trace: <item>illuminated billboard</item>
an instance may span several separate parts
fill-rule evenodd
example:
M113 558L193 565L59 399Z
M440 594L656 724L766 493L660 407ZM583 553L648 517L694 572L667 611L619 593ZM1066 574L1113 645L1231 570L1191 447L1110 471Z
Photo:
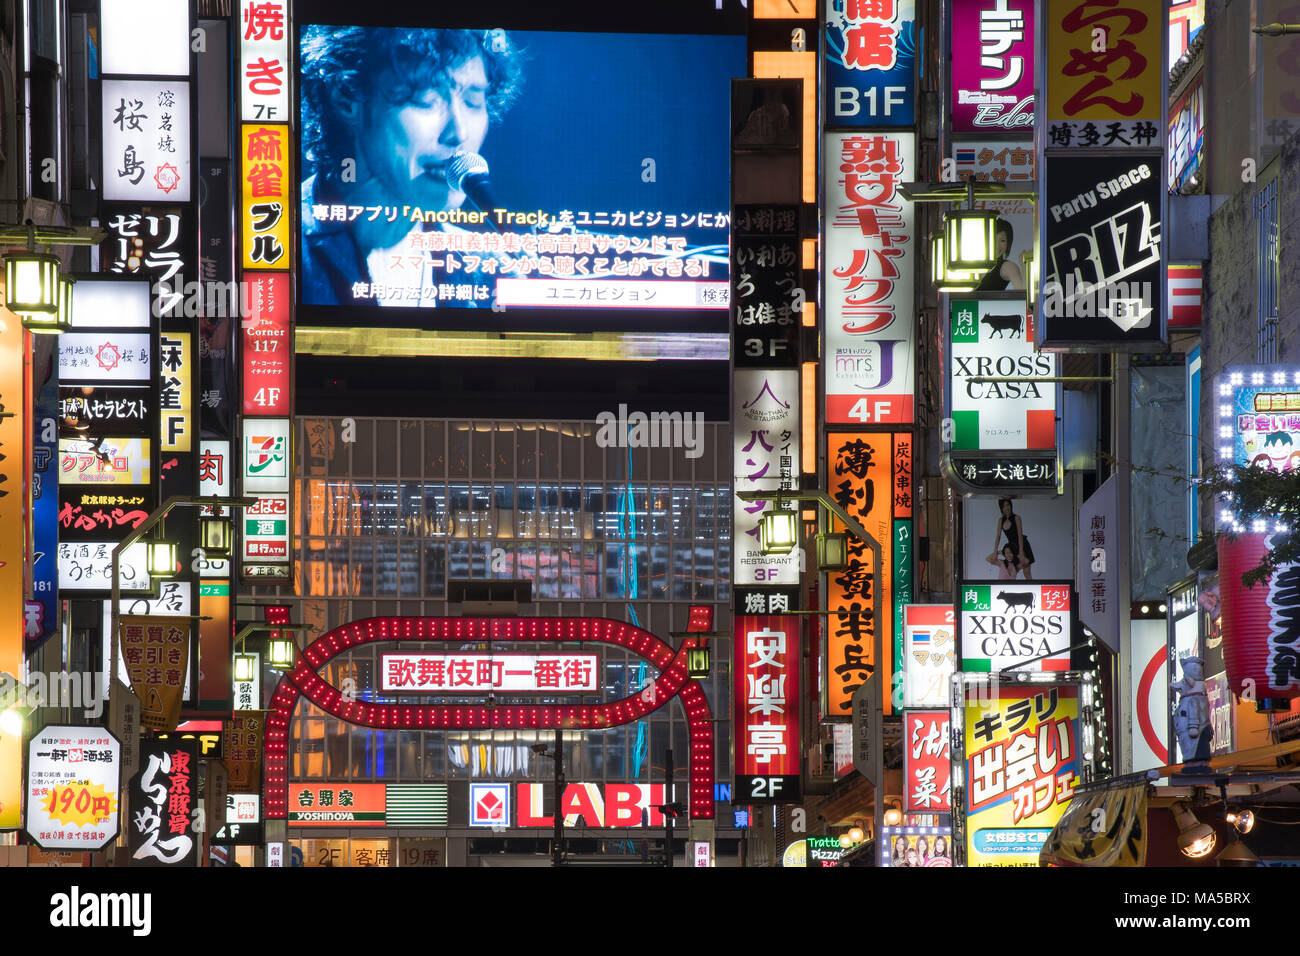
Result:
M312 21L312 3L298 13L301 140L300 302L315 323L429 322L428 309L560 309L611 319L643 311L724 319L729 297L729 79L747 74L742 36L461 29L327 25ZM438 325L467 321L455 311Z
M1078 685L1063 684L1015 686L967 682L962 710L964 755L967 785L965 807L967 866L1037 866L1040 850L1073 797L1082 772Z

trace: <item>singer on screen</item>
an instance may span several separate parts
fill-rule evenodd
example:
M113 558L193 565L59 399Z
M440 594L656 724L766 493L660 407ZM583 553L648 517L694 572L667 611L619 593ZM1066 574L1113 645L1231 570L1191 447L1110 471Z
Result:
M522 56L503 30L486 31L309 26L304 29L301 47L303 158L301 270L304 303L322 305L361 303L409 307L448 304L490 306L487 275L448 274L440 245L427 232L488 231L484 215L466 195L487 184L485 175L465 175L467 155L484 171L487 164L478 159L490 128L517 100L522 82Z

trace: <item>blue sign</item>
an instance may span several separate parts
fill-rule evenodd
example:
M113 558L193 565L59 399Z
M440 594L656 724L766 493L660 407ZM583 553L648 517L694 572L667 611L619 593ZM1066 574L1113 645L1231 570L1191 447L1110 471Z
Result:
M24 603L24 632L29 653L58 631L58 467L57 462L59 401L57 376L53 375L41 386L35 408L35 417L31 495L33 547L33 598Z
M829 0L825 41L826 128L907 127L915 125L916 28L914 0Z

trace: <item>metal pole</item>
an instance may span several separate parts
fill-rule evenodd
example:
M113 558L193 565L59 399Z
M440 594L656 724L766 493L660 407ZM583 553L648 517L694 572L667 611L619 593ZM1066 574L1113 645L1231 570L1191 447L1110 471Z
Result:
M552 866L558 866L562 864L563 817L562 803L565 779L563 769L562 730L558 727L555 732L555 745L554 818L554 828L552 854Z
M674 769L672 748L669 748L666 753L666 801L665 824L666 828L665 867L673 867L675 811L673 807Z

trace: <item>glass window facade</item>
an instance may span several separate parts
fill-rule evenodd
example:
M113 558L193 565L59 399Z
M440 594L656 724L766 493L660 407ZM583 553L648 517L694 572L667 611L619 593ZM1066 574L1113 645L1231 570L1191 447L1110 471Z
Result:
M691 604L715 604L715 631L728 632L730 587L729 439L727 423L707 424L702 457L688 458L682 449L601 448L595 422L487 422L354 419L345 433L342 419L301 419L296 423L299 454L295 544L298 559L294 618L313 628L306 641L344 623L379 615L446 616L448 580L524 579L530 581L538 617L608 617L639 625L675 647ZM290 779L398 783L449 783L474 780L548 782L555 768L530 750L537 741L554 747L553 732L505 731L462 732L378 731L346 724L304 701L296 711L291 747ZM675 700L641 723L564 736L565 773L569 781L661 783L671 748L680 797L687 778L687 729L682 707ZM385 694L379 690L379 656L394 644L361 647L329 663L321 675L364 701L389 703L484 703L484 696ZM633 695L659 672L631 652L601 645L601 685L580 702L597 703ZM730 700L724 689L731 642L723 640L713 646L714 677L702 682L718 727L728 727ZM717 780L730 780L729 738L724 728L716 737ZM401 647L410 652L485 651L487 647L432 642ZM577 703L576 694L544 698L499 697L499 702ZM536 646L493 645L494 652L536 652ZM592 646L547 647L560 653L592 652Z

